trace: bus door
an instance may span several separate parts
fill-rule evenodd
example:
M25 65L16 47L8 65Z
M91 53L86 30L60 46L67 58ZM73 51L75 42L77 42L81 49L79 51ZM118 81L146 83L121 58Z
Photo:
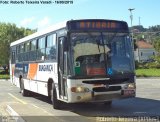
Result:
M59 94L61 99L67 99L67 92L66 94L67 88L67 52L65 50L65 45L64 47L66 39L65 37L59 37L58 42L58 78Z

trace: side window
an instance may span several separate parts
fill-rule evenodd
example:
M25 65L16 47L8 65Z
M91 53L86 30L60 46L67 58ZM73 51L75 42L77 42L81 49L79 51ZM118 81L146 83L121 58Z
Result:
M43 37L39 39L38 40L38 45L37 56L37 60L44 60L45 56L45 47L46 43L45 45L45 38L47 37Z
M11 63L15 63L16 56L15 53L16 55L15 51L12 51Z
M36 49L37 46L36 45L36 40L32 40L34 41L31 41L31 51L37 50Z
M126 57L126 53L127 53L125 49L125 43L124 42L118 38L117 39L119 39L119 40L116 41L116 38L114 40L115 40L114 43L113 41L111 45L112 47L111 46L112 52L113 54L111 55L115 56Z
M37 57L37 51L36 53L37 47L37 40L32 40L30 43L30 50L31 50L29 55L30 59L29 57L30 61L35 61Z
M23 53L24 51L24 44L21 44L20 47L20 53Z
M24 60L24 53L23 55L24 51L24 44L20 44L19 47L19 48L18 61L21 62Z
M17 46L14 46L9 49L11 49L10 56L11 62L12 64L16 63L16 61L17 57L15 56L17 56L16 51Z
M38 49L42 49L45 48L45 37L41 37L43 38L38 39Z
M20 45L16 46L16 63L19 62L20 62Z
M30 50L30 42L26 42L24 45L25 52L29 52Z
M30 42L25 42L24 45L24 53L25 51L24 56L24 61L29 61L29 56L30 46Z
M20 46L19 44L16 48L16 54L19 54L20 52Z
M56 60L56 34L52 34L52 35L47 36L47 40L46 43L47 41L46 46L47 46L46 49L46 60Z

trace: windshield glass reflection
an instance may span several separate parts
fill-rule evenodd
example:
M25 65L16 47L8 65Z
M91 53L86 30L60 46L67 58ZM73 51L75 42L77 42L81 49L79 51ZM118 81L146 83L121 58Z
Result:
M133 54L132 50L131 41L128 35L124 33L72 33L71 36L71 42L72 56L73 56L72 60L74 64L73 71L74 69L74 75L81 76L93 76L106 75L110 75L124 73L129 73L133 72Z

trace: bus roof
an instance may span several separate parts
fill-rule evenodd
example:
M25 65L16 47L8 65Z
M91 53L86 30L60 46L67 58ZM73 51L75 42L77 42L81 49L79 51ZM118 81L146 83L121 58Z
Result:
M42 31L39 31L30 35L15 41L10 44L10 46L13 46L24 42L32 39L43 35L51 32L62 28L66 27L66 25L67 21L63 21L63 22L58 23L52 26L51 26L48 28Z
M81 30L87 29L87 30L91 29L91 30L95 29L99 29L103 30L108 29L115 30L113 29L117 30L118 29L128 31L128 26L126 22L124 21L113 20L103 19L82 19L78 20L74 20L64 21L56 24L42 31L39 31L35 33L18 40L15 40L17 41L11 43L10 46L12 46L22 43L26 41L31 40L35 38L46 34L57 30L62 28L67 27L67 29L72 30L78 30L83 29ZM97 25L96 27L95 23L96 21ZM82 27L82 29L80 25L84 25ZM113 27L111 26L114 25Z

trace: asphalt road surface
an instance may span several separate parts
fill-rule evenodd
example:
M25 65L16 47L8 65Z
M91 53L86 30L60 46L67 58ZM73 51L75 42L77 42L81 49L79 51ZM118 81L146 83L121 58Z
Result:
M50 121L58 121L63 122L70 121L74 122L83 121L110 121L107 119L112 119L112 121L118 121L118 120L114 118L120 118L119 121L124 121L123 117L124 118L127 118L144 117L148 119L158 122L160 117L160 79L152 78L148 78L150 79L137 79L136 82L137 89L135 98L126 99L113 101L113 103L111 107L105 106L104 104L100 103L99 104L95 103L73 104L65 105L63 110L54 110L51 103L50 102L47 98L41 95L34 94L32 97L22 97L22 96L19 92L19 88L18 88L13 85L8 81L4 80L0 80L0 108L1 118L5 116L9 116L8 112L6 112L7 105L8 106L9 106L14 110L21 116L25 118L30 117L39 117L39 120L44 121L50 117ZM26 120L27 121L31 119L30 118L24 120ZM106 117L110 117L111 118L106 118Z

